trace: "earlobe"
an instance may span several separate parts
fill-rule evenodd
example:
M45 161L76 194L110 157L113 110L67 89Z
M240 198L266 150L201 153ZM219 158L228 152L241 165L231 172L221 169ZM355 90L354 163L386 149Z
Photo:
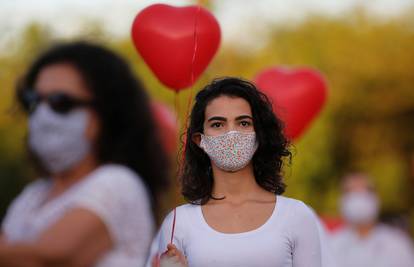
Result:
M199 146L200 146L201 138L201 133L196 133L192 135L192 141Z

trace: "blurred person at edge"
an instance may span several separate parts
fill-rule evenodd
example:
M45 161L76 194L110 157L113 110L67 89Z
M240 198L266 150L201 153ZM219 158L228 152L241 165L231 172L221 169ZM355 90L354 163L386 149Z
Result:
M37 58L17 87L17 98L28 115L28 151L42 178L30 183L10 206L2 225L0 247L0 266L15 267L79 266L120 267L143 266L145 262L153 235L154 227L153 209L156 205L156 194L166 185L167 161L155 131L148 96L123 59L106 48L84 42L76 42L55 46Z
M360 173L353 173L344 177L342 183L342 194L340 202L341 213L345 221L345 226L333 234L331 241L332 248L337 266L367 267L371 266L380 267L414 267L414 249L411 240L401 231L380 223L377 220L380 206L380 202L372 183L367 175Z

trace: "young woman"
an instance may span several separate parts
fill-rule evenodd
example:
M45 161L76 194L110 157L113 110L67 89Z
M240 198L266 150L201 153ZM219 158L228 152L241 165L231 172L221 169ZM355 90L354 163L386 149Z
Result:
M267 97L256 89L252 83L236 78L222 78L214 81L199 92L191 114L191 119L187 134L184 168L182 178L182 193L189 203L178 207L166 217L152 247L152 255L161 255L161 264L166 261L184 266L209 267L213 266L298 267L320 267L322 263L321 254L321 246L316 217L312 211L301 201L281 196L285 189L281 172L285 158L290 158L291 154L288 149L289 144L282 132L282 123L275 116ZM157 260L149 259L147 266L157 266Z
M39 57L30 68L18 86L17 93L21 105L28 114L28 148L37 166L42 179L38 179L27 186L11 205L2 226L2 237L0 241L0 266L17 267L79 266L120 267L143 266L145 262L154 227L151 204L155 204L152 197L165 185L167 169L166 159L155 132L147 95L123 59L106 49L95 45L80 42L60 45L51 49Z

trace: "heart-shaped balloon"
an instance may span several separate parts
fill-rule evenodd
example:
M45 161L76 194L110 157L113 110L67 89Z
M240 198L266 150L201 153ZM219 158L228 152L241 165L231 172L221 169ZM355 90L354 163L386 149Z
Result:
M274 111L285 124L285 133L288 138L293 140L299 137L309 125L319 112L326 101L327 91L327 87L324 77L317 71L310 68L306 68L290 69L282 67L272 67L262 71L256 76L254 80L259 89L267 95L272 101Z
M215 54L219 46L221 34L219 24L213 15L207 10L199 6L175 7L163 4L156 4L148 7L137 14L132 26L132 39L137 50L156 76L164 85L177 91L188 87L192 85L206 68Z

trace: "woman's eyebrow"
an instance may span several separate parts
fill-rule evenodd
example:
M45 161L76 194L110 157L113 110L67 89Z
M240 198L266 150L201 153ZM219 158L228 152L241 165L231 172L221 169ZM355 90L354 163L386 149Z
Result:
M242 115L240 116L239 116L235 119L238 120L249 119L253 120L253 118L251 116L247 115Z
M227 119L225 117L215 116L208 119L209 122L214 120L223 121L227 121Z

